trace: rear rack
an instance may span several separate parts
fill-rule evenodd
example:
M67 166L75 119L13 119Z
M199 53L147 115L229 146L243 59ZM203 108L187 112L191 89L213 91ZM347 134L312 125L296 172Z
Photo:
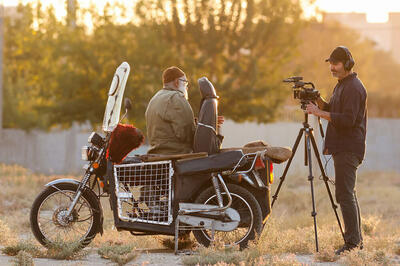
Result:
M222 173L227 174L233 174L237 173L244 174L249 172L253 170L258 157L264 160L265 156L266 156L264 151L257 151L257 152L245 154L242 157L239 161L231 171L225 171ZM252 163L248 169L243 169L239 170L241 163L245 160Z

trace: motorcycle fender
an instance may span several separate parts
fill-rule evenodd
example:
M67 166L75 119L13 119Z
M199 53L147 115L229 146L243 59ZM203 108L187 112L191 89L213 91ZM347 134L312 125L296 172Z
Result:
M53 186L61 183L71 183L73 184L78 185L81 183L77 180L73 179L68 179L64 178L66 179L60 179L54 180L50 182L45 185L47 187Z
M50 182L45 185L47 187L57 187L58 184L64 183L68 183L73 184L79 186L80 182L78 180L72 179L58 179ZM99 200L97 201L99 206L96 206L98 211L100 212L100 218L99 225L98 229L97 229L100 234L103 235L103 223L104 219L103 214L103 209L101 204ZM98 198L96 194L90 189L86 189L86 192L92 194L94 197Z

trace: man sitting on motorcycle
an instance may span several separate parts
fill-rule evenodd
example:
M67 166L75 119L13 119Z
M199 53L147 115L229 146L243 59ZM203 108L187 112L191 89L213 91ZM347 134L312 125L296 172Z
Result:
M196 127L193 112L188 100L188 95L187 91L188 83L187 77L183 71L177 67L173 66L164 70L162 76L163 84L163 88L156 93L152 98L149 103L145 114L147 127L147 135L150 146L148 154L178 154L191 153L193 150L193 139Z
M165 155L176 154L183 154L193 152L193 144L196 127L193 111L188 101L188 81L184 72L177 67L171 66L163 71L162 78L163 84L163 88L156 93L152 98L149 103L145 114L147 127L147 135L150 146L147 154L161 154ZM190 232L181 232L179 239L180 244L187 246L192 244L189 237ZM218 116L218 127L222 124L224 120L223 116ZM165 245L169 246L169 240L165 240Z
M147 154L183 154L193 152L193 142L196 126L193 111L188 101L188 96L187 89L188 81L184 72L177 67L171 66L163 71L162 78L163 84L163 88L156 93L149 102L145 114L147 129L147 135L150 146ZM189 242L184 245L191 245L188 232L180 235L179 242ZM170 246L169 240L165 240L165 245Z
M165 69L162 76L163 82L163 88L155 94L149 103L146 112L147 133L150 146L148 154L162 154L166 155L175 154L183 154L193 152L193 141L196 128L196 125L192 109L188 101L188 95L187 90L188 81L184 72L177 67L173 66ZM218 128L224 123L224 116L218 116L217 123Z

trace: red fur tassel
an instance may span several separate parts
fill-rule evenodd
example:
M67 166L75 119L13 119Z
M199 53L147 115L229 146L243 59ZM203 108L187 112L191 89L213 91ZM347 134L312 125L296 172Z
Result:
M109 146L107 152L107 158L112 162L117 164L121 163L126 156L133 150L139 147L144 141L144 137L141 131L133 126L132 125L118 124L111 134Z

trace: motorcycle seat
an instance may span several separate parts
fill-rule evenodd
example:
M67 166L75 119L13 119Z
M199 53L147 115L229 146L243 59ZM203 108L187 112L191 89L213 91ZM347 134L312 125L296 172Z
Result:
M255 153L261 151L263 151L265 155L269 157L273 162L278 164L282 163L286 161L290 158L292 154L292 150L288 147L274 147L270 146L266 147L264 146L260 146L258 147L251 147L233 148L229 148L221 149L221 152L226 152L232 150L238 150L238 149L242 150L244 154Z
M188 175L202 173L202 174L219 172L232 169L240 162L239 167L244 166L247 162L246 158L241 159L244 155L241 150L232 150L221 153L214 154L203 158L189 159L178 161L176 163L176 171L178 175Z
M147 162L152 162L170 160L180 160L194 158L199 158L208 156L207 152L199 152L197 153L175 154L150 154L140 155L138 156L142 161Z

